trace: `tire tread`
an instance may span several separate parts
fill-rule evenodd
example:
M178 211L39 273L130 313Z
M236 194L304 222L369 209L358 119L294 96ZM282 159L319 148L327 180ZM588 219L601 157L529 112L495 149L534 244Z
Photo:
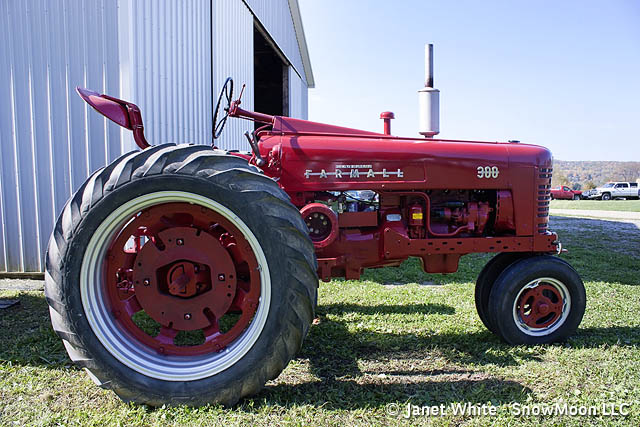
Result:
M66 275L65 261L73 247L73 238L79 224L104 197L123 186L150 176L174 174L199 177L207 180L213 185L236 191L240 197L265 207L264 221L279 235L286 246L288 260L284 263L291 272L285 315L279 320L287 328L281 339L273 342L265 365L243 383L237 382L216 393L213 400L229 405L260 390L266 381L278 375L300 348L312 321L317 300L317 264L312 243L305 231L304 224L298 211L290 202L288 195L273 181L243 159L220 150L214 150L206 146L165 144L125 154L106 167L95 172L68 201L57 221L49 242L46 258L45 296L50 307L52 326L63 341L69 355L74 362L88 370L92 378L101 387L111 389L124 400L155 405L167 403L197 405L210 403L210 396L165 396L155 390L130 389L104 370L101 365L92 359L84 347L82 338L73 333L73 317L80 315L69 308L63 286Z

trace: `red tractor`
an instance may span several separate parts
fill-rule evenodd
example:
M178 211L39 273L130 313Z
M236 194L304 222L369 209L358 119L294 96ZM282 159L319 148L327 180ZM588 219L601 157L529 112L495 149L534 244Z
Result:
M554 255L562 251L557 235L548 229L552 156L546 148L524 144L432 139L438 128L423 129L424 139L390 136L391 113L383 113L385 133L369 132L242 110L240 99L232 100L233 82L227 79L214 113L214 138L220 135L228 116L256 121L255 132L246 133L252 152L229 152L203 145L147 145L139 109L131 103L79 88L83 100L116 123L131 130L141 150L129 153L91 175L64 207L51 237L46 258L46 295L53 325L73 361L86 368L95 383L113 390L123 399L152 405L179 404L233 403L260 390L266 381L277 377L300 348L312 322L317 301L318 278L327 281L337 276L356 280L365 269L400 265L409 257L420 257L425 273L455 273L462 255L479 252L496 254L480 273L476 285L476 304L479 317L488 329L510 344L537 345L563 340L575 332L585 311L585 290L578 273L566 262ZM428 98L438 94L429 86L421 91ZM432 116L438 104L424 101Z

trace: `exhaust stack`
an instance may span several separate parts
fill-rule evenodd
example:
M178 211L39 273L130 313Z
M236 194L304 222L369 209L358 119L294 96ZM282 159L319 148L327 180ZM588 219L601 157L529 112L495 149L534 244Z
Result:
M419 99L419 133L427 138L431 138L435 135L439 134L439 90L434 88L433 67L433 44L427 44L425 47L425 87L418 91Z

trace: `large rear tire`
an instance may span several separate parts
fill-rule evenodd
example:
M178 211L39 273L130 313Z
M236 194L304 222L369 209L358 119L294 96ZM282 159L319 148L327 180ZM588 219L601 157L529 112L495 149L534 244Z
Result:
M267 381L278 376L299 349L312 321L317 297L317 266L313 246L300 214L277 184L240 158L206 147L167 144L128 154L93 174L64 207L50 240L46 260L45 290L54 329L62 339L71 359L86 369L97 385L114 390L123 400L153 405L173 404L203 405L209 403L233 404L243 397L257 393Z

